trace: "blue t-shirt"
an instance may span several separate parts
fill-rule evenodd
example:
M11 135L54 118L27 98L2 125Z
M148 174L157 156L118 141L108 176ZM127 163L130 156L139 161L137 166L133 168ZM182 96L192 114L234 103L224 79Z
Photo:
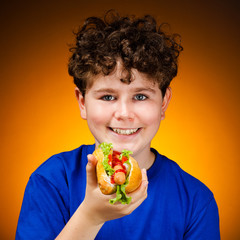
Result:
M97 240L119 239L132 240L146 239L153 240L157 239L160 240L220 240L219 226L218 209L212 193L204 184L184 171L174 162L159 154L156 150L152 149L156 156L156 159L153 165L147 172L149 182L147 199L133 212L129 215L122 218L106 222L101 229L96 237ZM16 239L54 239L60 232L74 213L83 200L85 195L86 181L86 174L87 154L94 152L94 145L83 145L77 149L55 155L42 164L31 176L26 188L18 223L16 235Z

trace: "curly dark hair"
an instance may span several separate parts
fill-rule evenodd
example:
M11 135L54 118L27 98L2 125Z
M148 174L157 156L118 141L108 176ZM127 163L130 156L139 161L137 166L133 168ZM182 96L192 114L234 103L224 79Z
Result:
M131 69L134 68L140 72L145 74L158 83L164 97L164 94L172 79L177 75L178 65L177 61L179 54L183 49L181 45L176 40L177 34L167 34L162 31L162 24L158 27L155 18L147 14L142 18L137 18L133 16L129 17L120 17L115 11L108 11L103 19L96 17L91 17L86 19L81 29L76 33L76 45L70 48L72 55L69 60L68 71L70 75L74 77L74 82L84 96L86 91L87 87L91 87L93 77L99 74L108 75L114 70L118 59L121 59L123 66L127 73L126 78L120 80L129 84L132 81L131 76Z

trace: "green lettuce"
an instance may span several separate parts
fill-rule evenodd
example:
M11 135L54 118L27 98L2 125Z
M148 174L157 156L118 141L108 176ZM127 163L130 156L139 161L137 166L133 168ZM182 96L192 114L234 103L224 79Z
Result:
M121 154L119 158L121 161L123 156L127 157L128 161L129 159L129 155L132 154L133 154L133 152L128 150L124 150L126 149L122 150Z
M128 183L128 181L125 182L125 183L121 185L117 185L116 197L114 198L109 200L110 204L113 204L117 202L118 201L122 203L123 204L129 204L131 201L131 197L129 197L126 195L125 188Z
M109 176L113 175L115 171L113 169L109 164L108 161L109 161L108 157L110 153L111 154L113 147L114 146L110 143L104 143L106 142L102 143L98 146L102 149L104 156L104 158L102 162L104 168L108 176Z

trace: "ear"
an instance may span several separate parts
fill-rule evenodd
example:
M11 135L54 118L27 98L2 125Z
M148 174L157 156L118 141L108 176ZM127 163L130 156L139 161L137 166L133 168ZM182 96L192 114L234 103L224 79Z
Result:
M172 91L170 87L169 86L166 90L166 92L163 99L161 109L161 119L162 121L165 117L165 113L166 111L172 96Z
M85 99L82 94L80 90L76 87L75 90L75 95L77 99L79 105L81 116L85 121L86 119L86 112Z

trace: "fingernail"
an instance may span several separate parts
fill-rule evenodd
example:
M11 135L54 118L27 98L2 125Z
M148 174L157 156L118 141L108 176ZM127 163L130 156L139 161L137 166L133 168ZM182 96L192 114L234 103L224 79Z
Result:
M88 160L88 164L92 166L93 164L92 160Z
M88 155L87 156L88 163L92 163L91 155L90 154Z

